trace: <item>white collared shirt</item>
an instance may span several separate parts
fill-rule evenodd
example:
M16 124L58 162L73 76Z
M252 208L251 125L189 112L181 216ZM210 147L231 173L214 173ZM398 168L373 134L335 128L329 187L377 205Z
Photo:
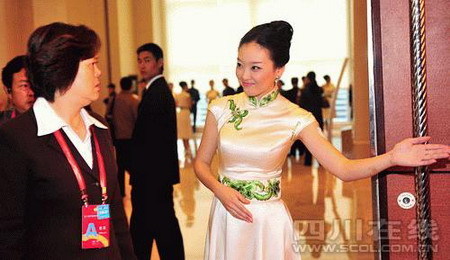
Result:
M88 128L92 125L100 128L107 129L107 127L96 119L89 115L85 109L81 109L80 113L86 128L86 135L84 140L81 139L70 126L70 125L57 115L46 99L39 97L34 104L33 107L37 123L37 136L42 136L50 134L62 128L72 143L76 148L91 169L93 168L93 158L91 142L91 133Z
M160 74L156 76L149 80L149 81L145 87L145 90L147 90L152 83L158 79L164 77L162 76L164 75Z

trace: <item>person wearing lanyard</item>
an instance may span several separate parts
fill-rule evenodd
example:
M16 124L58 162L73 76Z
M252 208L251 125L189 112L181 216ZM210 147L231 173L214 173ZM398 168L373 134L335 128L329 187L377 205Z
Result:
M136 259L133 250L116 175L117 169L114 158L111 137L103 119L96 114L90 114L83 108L99 98L101 73L98 67L100 39L94 31L83 25L75 26L62 23L54 23L37 28L32 34L28 42L27 67L34 92L38 97L32 108L0 129L0 193L3 197L0 201L0 259Z
M8 62L2 71L2 82L4 86L4 90L7 95L9 102L11 106L11 109L4 111L0 111L0 125L1 125L21 114L28 110L33 104L35 100L33 91L27 77L25 68L24 55L20 55L22 56L17 56Z

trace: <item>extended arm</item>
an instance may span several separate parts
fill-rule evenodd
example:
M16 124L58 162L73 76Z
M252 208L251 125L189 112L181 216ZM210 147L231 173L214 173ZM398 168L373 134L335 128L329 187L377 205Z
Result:
M385 154L365 159L349 160L330 144L326 138L321 133L318 125L316 122L306 127L300 132L299 137L314 156L328 171L343 181L351 181L369 177L374 175L388 168L395 166L408 166L413 167L427 165L435 163L437 159L449 158L450 154L450 147L446 145L432 144L423 144L430 139L430 137L410 138L406 139L399 143L390 151Z

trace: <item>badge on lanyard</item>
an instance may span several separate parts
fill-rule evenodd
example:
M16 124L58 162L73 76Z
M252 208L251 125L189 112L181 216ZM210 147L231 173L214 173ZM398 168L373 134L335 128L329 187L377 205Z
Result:
M83 203L81 211L82 224L81 237L81 245L82 249L104 248L109 246L110 222L110 209L109 204L106 204L107 197L106 172L102 155L100 151L100 147L94 131L91 129L92 134L94 141L98 165L101 189L102 193L102 204L98 205L89 205L86 185L79 166L73 156L60 130L53 133L63 151L73 171L79 186Z
M110 217L109 204L103 204L101 205L94 205L82 206L82 249L99 248L109 247L109 233Z

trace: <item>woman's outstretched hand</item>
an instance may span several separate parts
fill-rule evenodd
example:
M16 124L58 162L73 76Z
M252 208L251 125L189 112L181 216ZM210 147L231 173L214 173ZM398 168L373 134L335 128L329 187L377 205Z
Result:
M251 202L237 191L225 185L220 185L222 186L215 191L215 196L219 199L227 211L234 217L250 223L254 222L253 221L252 215L244 206L244 204L248 204Z
M425 144L425 142L429 141L431 137L427 136L425 137L409 138L397 143L394 147L390 152L391 156L391 161L394 165L414 167L421 166L429 165L436 162L438 158L439 159L443 159L450 158L450 146L446 145L438 144Z

